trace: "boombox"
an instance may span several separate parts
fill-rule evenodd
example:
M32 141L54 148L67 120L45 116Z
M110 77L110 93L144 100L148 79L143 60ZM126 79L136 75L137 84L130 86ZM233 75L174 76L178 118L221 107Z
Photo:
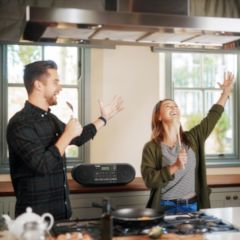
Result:
M110 185L115 185L126 184L134 180L135 176L135 169L129 164L119 163L115 163L117 164L82 164L75 166L72 170L72 178L80 184L89 186Z

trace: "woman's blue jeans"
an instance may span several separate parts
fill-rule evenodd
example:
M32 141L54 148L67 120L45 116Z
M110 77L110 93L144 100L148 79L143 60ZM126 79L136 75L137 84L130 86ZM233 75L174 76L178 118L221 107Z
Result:
M174 201L168 200L161 200L160 205L164 207L165 207L165 209L164 213L169 214L177 214L181 213L182 214L192 212L196 212L198 210L198 206L197 202L189 203L187 203L187 202L183 204L183 203L180 204Z

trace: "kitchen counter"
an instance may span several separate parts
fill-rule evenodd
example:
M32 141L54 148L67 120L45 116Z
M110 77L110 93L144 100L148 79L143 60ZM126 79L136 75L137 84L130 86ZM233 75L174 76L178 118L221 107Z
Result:
M235 240L240 239L240 232L217 232L215 233L201 234L185 235L167 234L163 234L159 240ZM208 209L200 210L210 215L212 215L226 222L232 223L234 225L240 228L240 207L235 207L233 208L222 208ZM141 240L149 240L149 236L129 236L125 237L114 237L113 240L132 240L136 239ZM7 232L3 233L4 232L0 232L0 239L6 239L4 234L7 234ZM61 238L56 238L59 239L66 239L63 234L62 236L61 234ZM15 238L7 238L9 239L13 239L15 240ZM85 239L90 239L88 238L82 238ZM53 238L50 239L53 240Z
M240 186L240 174L229 174L225 175L208 175L207 178L207 182L210 187L233 187Z
M141 177L136 177L131 183L124 185L115 186L91 187L86 187L79 184L75 181L73 179L69 178L69 182L70 190L71 194L86 193L96 193L107 192L140 191L146 191L147 189ZM209 175L207 176L207 180L209 187L229 187L240 186L240 174L233 174L229 175ZM1 181L0 184L0 196L14 196L13 188L11 182L12 181Z
M80 185L72 179L69 179L69 183L71 194L88 193L118 192L137 191L146 191L147 189L145 186L141 177L136 177L132 182L126 185L113 186L103 187L85 187ZM224 240L231 240L240 239L240 232L222 232L220 233L215 233L203 235L179 235L167 234L161 239L164 240L168 239L175 240ZM235 187L240 186L240 174L236 174L232 175L211 175L207 177L209 187L219 188L224 187ZM203 210L210 214L229 222L232 223L238 227L240 227L240 206L235 208L220 208ZM0 196L14 196L12 185L10 181L2 181L0 184ZM150 239L146 236L133 236L129 237L115 237L114 240L131 240L135 239L144 240Z
M201 234L189 235L182 235L168 234L164 235L160 238L158 239L165 240L217 240L236 240L240 239L240 232L217 232L215 233L211 233L200 235ZM233 208L221 208L209 209L201 210L204 212L210 215L212 215L223 220L224 221L231 223L237 227L240 228L240 207L235 207ZM143 240L148 240L150 239L146 236L133 236L129 237L115 237L114 240L132 240L136 239Z
M71 194L86 193L93 193L112 192L117 192L136 191L146 191L147 189L142 179L143 178L138 177L128 184L124 185L106 186L89 187L83 186L77 183L75 180L71 179L68 180ZM10 181L3 181L5 182L0 182L0 196L14 196L14 194L12 184Z

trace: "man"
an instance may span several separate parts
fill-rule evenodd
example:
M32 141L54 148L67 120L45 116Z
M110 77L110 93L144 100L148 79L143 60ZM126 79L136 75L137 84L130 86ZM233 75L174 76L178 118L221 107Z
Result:
M39 214L47 212L51 213L55 219L68 219L71 215L71 207L69 197L69 189L67 179L67 175L65 151L68 145L73 144L79 146L83 144L94 137L98 129L102 127L122 109L122 99L119 97L115 97L109 106L105 106L100 101L100 109L101 117L89 124L83 127L83 129L77 118L71 118L66 125L50 112L49 106L57 105L57 96L62 89L58 75L56 62L51 61L37 61L26 65L24 71L24 84L28 94L28 98L23 109L15 114L10 120L7 129L7 140L9 148L10 172L13 185L17 201L16 204L15 215L17 216L23 213L28 206L32 207L33 211Z

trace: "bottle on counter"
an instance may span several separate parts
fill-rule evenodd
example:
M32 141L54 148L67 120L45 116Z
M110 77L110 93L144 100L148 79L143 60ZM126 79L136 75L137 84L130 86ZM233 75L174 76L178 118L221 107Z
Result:
M101 217L101 240L111 240L113 235L113 221L111 213L111 207L109 199L104 199L103 202L103 211Z

